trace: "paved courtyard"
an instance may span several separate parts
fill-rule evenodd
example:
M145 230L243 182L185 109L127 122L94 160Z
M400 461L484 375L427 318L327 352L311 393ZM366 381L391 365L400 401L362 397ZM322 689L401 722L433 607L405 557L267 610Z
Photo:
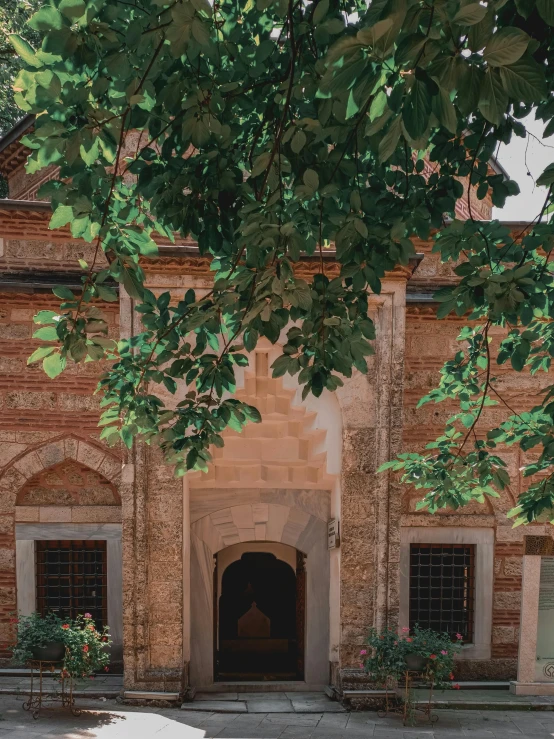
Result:
M0 739L215 739L382 739L513 739L527 737L531 739L551 739L554 735L554 711L484 711L438 710L439 720L434 726L420 722L416 727L403 727L398 717L381 719L373 712L299 714L293 713L216 713L209 711L189 711L176 708L151 708L120 705L113 700L103 701L82 698L78 703L85 710L79 718L57 711L48 713L36 720L21 708L21 699L14 696L0 696Z

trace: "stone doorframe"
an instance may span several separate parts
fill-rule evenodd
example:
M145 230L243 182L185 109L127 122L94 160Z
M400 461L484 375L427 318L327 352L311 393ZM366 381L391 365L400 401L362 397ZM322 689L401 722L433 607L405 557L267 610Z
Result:
M34 524L16 523L16 579L18 612L24 615L30 615L36 608L35 540L105 540L107 557L107 613L111 637L113 641L111 651L113 661L121 661L123 651L123 626L122 605L123 601L122 582L122 552L121 543L122 525L112 523L100 524L44 523Z
M213 581L214 555L231 544L231 540L240 541L240 531L234 522L240 516L253 516L255 521L263 509L266 526L266 538L258 543L262 552L265 541L283 543L296 548L306 555L306 573L307 577L306 600L305 683L311 687L327 685L329 677L329 556L327 548L327 522L298 508L277 504L252 504L232 507L212 513L193 523L191 529L191 649L190 675L191 683L197 689L214 685L213 664L213 631L205 626L212 623L214 590Z

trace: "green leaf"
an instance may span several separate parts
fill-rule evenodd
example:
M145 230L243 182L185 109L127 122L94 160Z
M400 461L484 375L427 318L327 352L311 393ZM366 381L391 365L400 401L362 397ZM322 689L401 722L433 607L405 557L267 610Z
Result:
M108 287L104 285L96 284L96 288L99 298L107 302L116 302L118 299L118 295L116 291L112 288Z
M74 293L67 287L63 286L56 286L52 291L55 296L63 300L68 300L70 301L75 299Z
M403 107L403 121L407 131L411 138L416 139L423 135L427 128L432 107L432 100L428 85L423 81L416 78Z
M33 338L49 341L58 341L58 335L55 327L44 327L36 330L33 334Z
M250 173L251 177L255 177L258 176L267 169L271 156L270 152L265 152L267 153L262 154L255 159L252 169Z
M479 110L485 119L497 126L499 126L502 121L508 105L508 95L502 84L499 71L490 67L486 73L481 88L478 106Z
M27 366L42 359L48 356L56 351L56 347L52 346L46 346L37 348L27 360Z
M38 69L43 66L41 61L37 59L35 50L31 47L29 43L20 36L16 34L9 34L8 39L15 50L18 56L27 64Z
M53 30L61 30L64 25L62 15L54 8L50 6L43 6L40 10L33 15L28 22L28 25L35 30L41 32L45 32Z
M477 3L470 3L470 4L463 6L454 17L453 21L461 25L473 25L483 20L487 12L487 8Z
M483 71L475 64L464 63L459 69L458 92L456 100L458 106L464 115L470 115L477 107L481 92L481 88L484 77Z
M535 7L535 0L515 0L515 4L517 11L523 18L527 19L533 11Z
M500 73L503 86L510 98L516 101L521 101L528 104L541 102L548 97L548 92L545 77L545 68L539 64L529 56L525 56L514 64L500 68Z
M73 220L74 216L72 207L67 205L58 205L55 210L50 220L49 227L51 229L56 229L62 227Z
M58 314L54 311L48 310L41 310L35 315L33 319L35 324L52 324L56 322Z
M66 363L66 358L61 356L60 352L56 352L46 357L43 362L43 371L52 379L56 377L65 369Z
M304 146L306 142L307 138L305 134L301 129L297 129L291 141L291 148L293 152L297 154L301 151Z
M61 1L58 7L59 11L65 16L71 20L78 18L84 15L86 8L86 3L82 0L61 0Z
M386 162L391 157L399 143L401 132L401 120L400 116L397 116L390 125L386 133L382 138L379 145L379 159L381 163Z
M526 51L529 44L530 38L525 32L517 28L511 27L505 27L496 32L483 51L483 58L490 66L504 66L512 64L518 61Z
M315 27L324 19L328 12L329 8L329 0L320 0L314 10L312 18L312 22Z
M319 186L319 177L316 171L310 168L309 168L304 171L303 178L304 184L308 187L314 192L318 190Z
M455 134L457 129L457 120L456 111L454 106L447 91L439 86L439 94L433 97L432 102L433 111L441 124L452 133Z
M357 34L357 40L363 44L373 46L380 39L392 29L394 23L393 18L389 17L379 21L371 27L361 29Z
M536 0L536 6L539 13L543 20L550 26L554 26L554 3L550 0Z
M405 64L409 64L416 60L428 38L419 32L405 37L399 44L395 54L395 61L397 65L401 66Z
M554 184L554 164L549 164L543 172L539 177L535 183L539 186L544 186L548 187Z

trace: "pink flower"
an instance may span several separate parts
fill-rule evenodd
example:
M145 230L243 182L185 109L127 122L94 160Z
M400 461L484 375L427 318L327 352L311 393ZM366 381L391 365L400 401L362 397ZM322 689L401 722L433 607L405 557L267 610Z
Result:
M435 659L438 657L434 654L431 654L430 657L430 659Z
M462 640L463 639L463 635L459 633L458 634L457 632L456 637L458 640Z
M454 674L452 673L449 674L449 679L452 680L454 680Z
M92 616L90 613L85 613L84 615L84 619L85 618L89 619L93 617Z
M66 630L70 628L69 625L70 624L63 624L62 627L62 629Z
M448 654L447 650L441 650L441 654L444 655L448 655Z
M402 627L402 632L409 632L410 628L409 630L409 627L404 626L406 627Z
M409 637L405 640L408 642L412 642L414 640L410 637Z
M88 645L84 645L83 648L83 652L87 653L89 650L89 649Z
M460 688L459 684L454 684L453 688L459 690Z
M364 656L367 655L367 651L368 650L364 649L360 651L360 656Z
M364 669L364 664L360 663L359 667L362 669Z

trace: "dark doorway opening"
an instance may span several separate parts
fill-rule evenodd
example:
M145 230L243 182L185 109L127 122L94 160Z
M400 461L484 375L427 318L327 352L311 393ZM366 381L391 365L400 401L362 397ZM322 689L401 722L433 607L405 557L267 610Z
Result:
M243 554L240 559L229 565L222 574L221 593L215 593L216 605L214 616L216 620L215 637L215 680L224 681L253 680L302 680L304 676L304 644L305 588L304 556L298 551L296 572L289 564L266 552L249 552Z

